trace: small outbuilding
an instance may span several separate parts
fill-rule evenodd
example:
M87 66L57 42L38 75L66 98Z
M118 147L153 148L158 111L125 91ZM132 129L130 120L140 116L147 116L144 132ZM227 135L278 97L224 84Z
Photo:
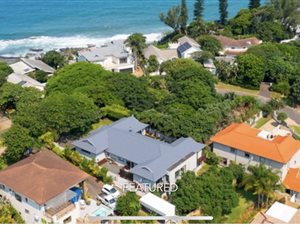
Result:
M150 211L156 213L161 216L175 216L175 205L174 205L163 199L151 193L147 193L147 194L143 196L140 200L141 205Z
M266 213L266 215L272 218L274 218L282 222L289 223L290 223L293 218L297 212L297 209L287 205L277 202L275 202L269 209Z

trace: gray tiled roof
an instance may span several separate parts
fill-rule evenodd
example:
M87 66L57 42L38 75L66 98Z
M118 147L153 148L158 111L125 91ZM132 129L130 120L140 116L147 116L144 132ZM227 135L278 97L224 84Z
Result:
M54 73L55 71L55 69L51 67L42 61L40 60L36 60L25 58L21 58L22 61L29 66L35 69L41 70L47 73Z
M104 61L108 56L113 56L117 58L124 58L129 56L129 52L125 49L124 41L118 40L120 41L112 41L105 44L99 47L96 47L80 51L78 54L80 55L78 56L84 57L87 61L92 62Z
M73 145L96 154L99 154L104 151L125 159L134 163L138 164L130 171L134 174L138 175L155 182L167 173L168 169L181 160L192 153L198 152L205 148L203 144L198 143L191 138L181 138L170 144L162 141L156 140L138 133L140 131L149 126L148 125L140 122L135 117L130 117L119 120L111 125L103 127L90 133L88 137L80 140L73 143Z

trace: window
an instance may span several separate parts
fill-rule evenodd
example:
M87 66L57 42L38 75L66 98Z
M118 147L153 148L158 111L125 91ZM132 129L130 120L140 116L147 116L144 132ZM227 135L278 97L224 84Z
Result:
M222 162L223 164L223 165L227 166L228 160L227 158L223 158Z
M25 209L25 213L28 214L30 213L28 209Z
M5 186L1 184L0 185L0 189L5 190Z
M25 198L25 201L28 202L28 198Z
M236 153L236 149L232 148L231 147L230 152L235 154Z
M22 202L22 197L19 195L15 193L15 196L16 200L17 200L21 202Z
M246 153L245 152L245 157L248 158L250 158L250 154Z
M65 219L63 221L64 224L70 223L72 221L72 217L70 216Z
M124 64L127 63L127 58L121 58L119 59L120 63L120 64Z

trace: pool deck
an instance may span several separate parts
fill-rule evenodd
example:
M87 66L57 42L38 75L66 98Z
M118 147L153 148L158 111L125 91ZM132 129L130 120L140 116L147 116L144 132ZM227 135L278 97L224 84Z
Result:
M80 209L80 218L84 219L85 218L92 216L93 213L101 207L99 206L98 206L96 201L92 199L91 198L91 203L90 205L86 205L85 209Z

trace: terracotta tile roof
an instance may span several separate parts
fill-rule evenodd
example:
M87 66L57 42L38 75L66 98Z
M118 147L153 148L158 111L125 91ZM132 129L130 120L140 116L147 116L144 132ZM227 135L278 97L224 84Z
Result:
M289 189L300 193L300 168L290 168L283 182L283 183L287 189Z
M220 41L224 48L225 47L235 47L239 48L244 47L249 47L254 45L258 45L262 43L263 42L255 37L240 39L239 40L219 35L221 36L214 35L215 38Z
M276 136L271 140L267 140L257 135L262 131L256 128L252 128L248 125L244 123L240 124L238 123L234 123L223 130L219 132L213 137L212 136L211 141L225 145L234 148L259 156L276 161L282 163L287 163L300 148L300 141L295 140L290 136Z
M0 183L5 185L16 192L21 194L41 205L55 197L84 180L89 176L89 175L79 169L68 162L62 159L54 153L48 150L44 150L16 163L1 171L0 172Z

